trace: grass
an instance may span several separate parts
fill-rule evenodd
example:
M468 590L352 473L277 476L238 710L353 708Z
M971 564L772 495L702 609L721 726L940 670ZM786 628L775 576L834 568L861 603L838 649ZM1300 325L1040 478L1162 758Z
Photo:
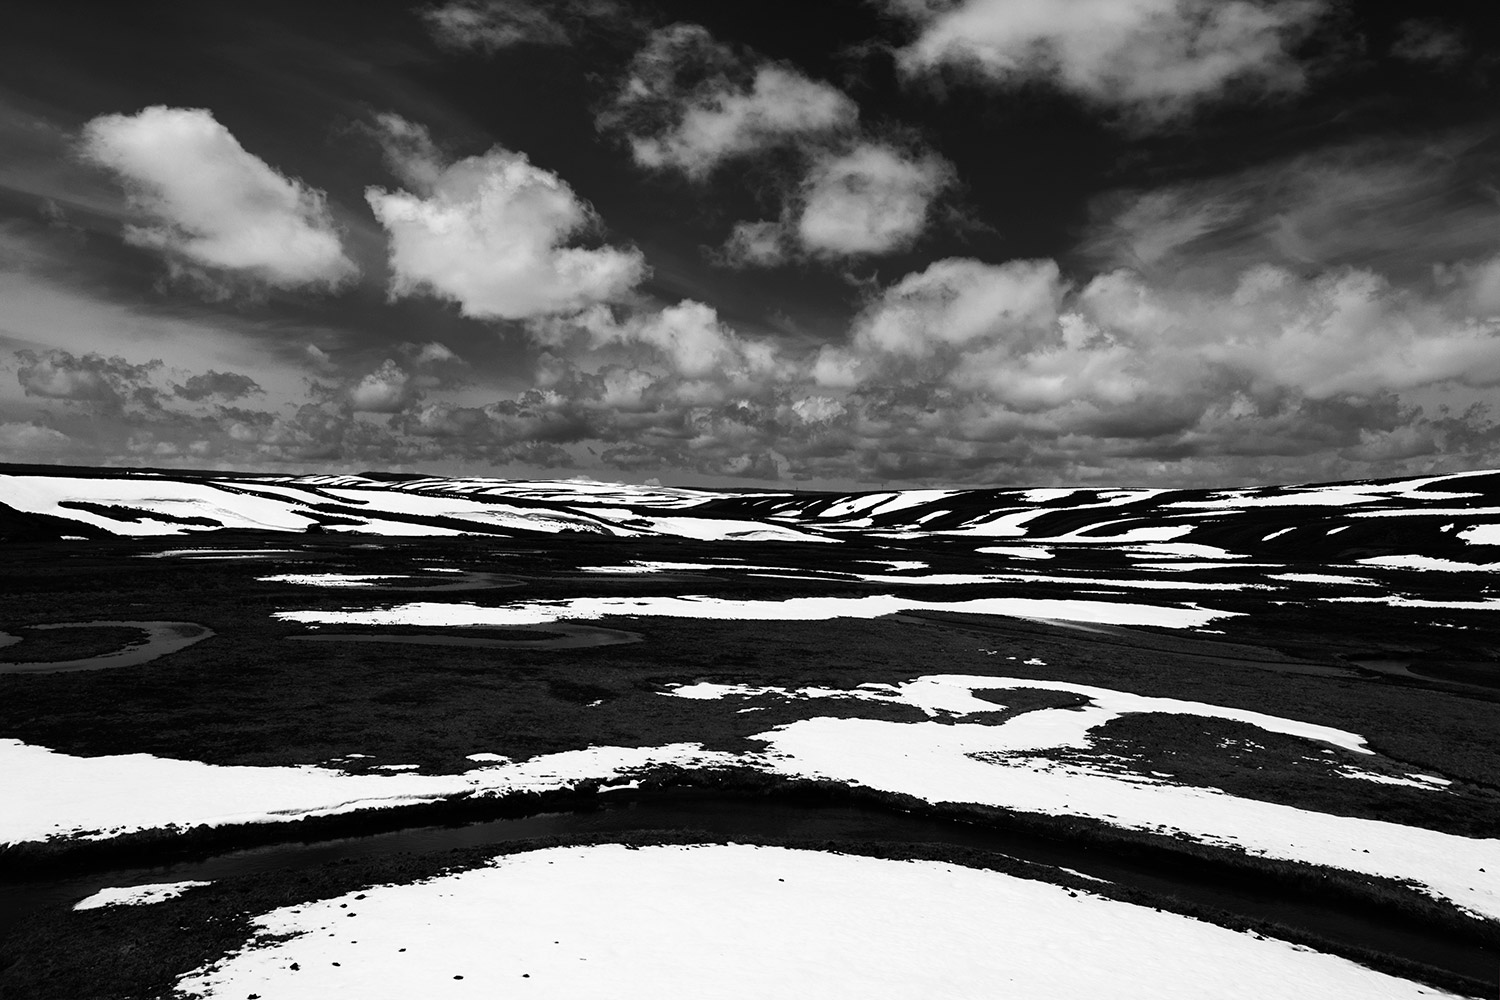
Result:
M79 659L106 654L144 639L145 635L140 629L115 627L91 627L85 628L43 629L17 628L12 634L21 637L21 642L0 648L0 664L24 662L46 662Z

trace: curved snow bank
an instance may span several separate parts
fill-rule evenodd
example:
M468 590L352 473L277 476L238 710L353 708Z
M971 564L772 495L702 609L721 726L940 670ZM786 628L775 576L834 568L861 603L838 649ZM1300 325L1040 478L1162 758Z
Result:
M79 758L10 739L0 739L0 829L0 845L72 836L95 840L146 829L293 821L306 817L416 804L472 792L496 794L564 788L584 779L607 779L635 769L657 765L710 766L733 762L729 755L706 752L696 744L676 744L652 748L598 747L543 756L521 763L503 763L453 775L424 775L405 773L357 774L316 766L225 766L139 754Z
M1092 704L1082 708L1035 710L1004 725L1014 749L1041 749L1090 746L1089 733L1115 719L1130 713L1182 714L1241 722L1275 733L1319 741L1357 753L1372 754L1363 736L1339 729L1246 710L1172 698L1146 696L1095 686L1035 679L963 675L930 675L897 685L869 683L853 689L759 687L702 682L673 688L670 695L701 700L733 696L750 697L767 694L805 698L842 698L903 703L921 709L931 716L958 716L1002 711L1003 705L976 697L974 692L1025 689L1073 693L1089 699Z
M907 862L749 845L664 846L632 850L620 845L551 849L497 858L491 866L406 885L390 885L273 911L256 919L260 934L288 936L244 949L177 982L179 990L198 998L453 997L524 995L529 998L771 997L870 998L1011 996L1047 1000L1108 996L1117 1000L1252 1000L1287 994L1356 1000L1413 1000L1436 992L1335 957L1147 908L988 871L926 861Z
M1489 919L1500 919L1500 840L1469 838L1386 822L1333 815L1229 795L1217 789L1174 784L1122 770L1104 755L1080 755L1063 762L1037 755L1037 751L1090 747L1088 730L1128 711L1177 711L1233 719L1366 752L1363 739L1354 734L1250 712L1056 682L941 674L888 690L905 703L959 717L997 711L1002 705L972 697L974 691L1028 687L1077 692L1093 700L1091 707L1031 710L1000 724L944 721L904 723L855 718L808 718L753 737L767 744L758 766L789 777L825 778L912 796L931 802L977 803L1027 812L1091 817L1120 827L1188 836L1205 843L1242 849L1254 854L1411 881L1424 891ZM867 685L850 691L803 689L802 697L870 697L881 688ZM688 696L711 697L744 692L695 684Z
M1171 606L1065 599L992 598L947 602L927 602L883 594L857 598L811 597L776 600L734 600L702 596L587 598L486 607L463 603L413 602L386 609L285 611L274 614L277 619L313 624L447 626L457 627L540 624L569 619L594 619L613 616L660 616L702 619L749 620L825 620L837 618L870 618L912 610L942 611L1042 618L1120 625L1148 625L1179 628L1197 627L1238 613L1199 608L1195 605Z

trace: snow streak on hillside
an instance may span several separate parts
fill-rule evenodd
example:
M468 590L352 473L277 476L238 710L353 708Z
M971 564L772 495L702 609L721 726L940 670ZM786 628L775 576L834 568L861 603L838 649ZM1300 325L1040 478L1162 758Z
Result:
M853 494L790 492L721 492L571 481L533 482L475 479L244 475L78 470L49 474L33 466L0 473L0 535L14 537L183 535L225 529L408 536L481 534L519 537L573 532L607 536L767 542L834 542L852 535L890 541L1005 541L1007 550L1051 546L1141 546L1141 555L1218 558L1314 550L1357 558L1423 557L1482 563L1489 546L1500 544L1500 472L1476 472L1391 481L1231 490L994 489L885 491Z

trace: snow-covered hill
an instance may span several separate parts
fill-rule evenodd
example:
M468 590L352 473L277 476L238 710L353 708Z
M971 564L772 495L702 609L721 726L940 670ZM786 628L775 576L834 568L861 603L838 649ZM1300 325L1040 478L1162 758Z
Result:
M296 476L0 467L0 537L27 539L191 534L226 529L409 536L475 534L517 536L571 532L620 537L667 537L737 541L836 542L851 536L893 541L941 540L994 543L990 551L1046 558L1054 547L1142 547L1179 557L1367 558L1428 569L1491 562L1500 551L1500 472L1473 472L1413 479L1236 490L1064 489L915 490L859 493L731 492L627 486L581 481L525 482L499 480L302 475Z

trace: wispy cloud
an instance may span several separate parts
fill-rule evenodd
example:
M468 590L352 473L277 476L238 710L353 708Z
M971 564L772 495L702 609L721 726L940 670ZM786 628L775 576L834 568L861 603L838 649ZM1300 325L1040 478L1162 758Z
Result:
M1391 54L1397 58L1416 63L1425 63L1446 66L1459 62L1468 54L1468 47L1462 33L1440 21L1417 18L1403 22L1399 27L1399 33L1390 50Z
M1460 132L1430 138L1361 140L1280 159L1237 172L1140 191L1114 192L1097 198L1080 249L1089 262L1104 269L1121 266L1188 279L1235 273L1262 261L1311 270L1347 265L1369 267L1408 280L1427 276L1433 266L1489 255L1495 245L1494 235L1500 225L1500 203L1491 178L1500 156L1484 133Z
M435 40L448 48L477 50L492 53L518 45L569 46L580 32L590 29L618 34L637 31L637 16L617 0L450 0L424 8L420 13Z
M521 44L566 45L569 40L565 29L540 6L520 0L455 0L424 9L421 13L435 39L444 44L456 48L473 48L491 52Z
M160 251L183 266L284 288L308 286L336 287L358 273L344 251L321 192L285 176L244 148L208 110L151 106L133 115L113 114L94 118L83 128L81 149L85 157L118 175L143 222L125 227L127 242Z

